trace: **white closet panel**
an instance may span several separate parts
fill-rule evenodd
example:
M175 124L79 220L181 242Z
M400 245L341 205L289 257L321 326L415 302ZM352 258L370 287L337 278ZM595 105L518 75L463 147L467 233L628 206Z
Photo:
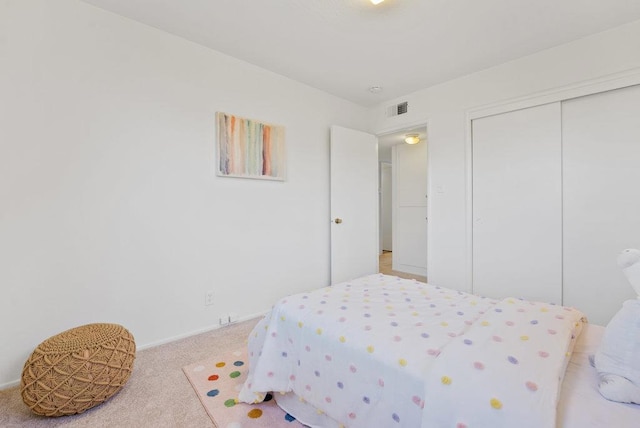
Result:
M493 297L512 296L547 302L561 303L562 294L561 149L561 126L560 102L473 120L472 124L473 224L473 293Z
M563 165L564 187L563 209L564 215L564 304L574 306L585 312L592 323L606 324L621 306L622 301L636 297L616 263L617 256L624 248L640 248L640 85L566 101L562 104L563 127Z

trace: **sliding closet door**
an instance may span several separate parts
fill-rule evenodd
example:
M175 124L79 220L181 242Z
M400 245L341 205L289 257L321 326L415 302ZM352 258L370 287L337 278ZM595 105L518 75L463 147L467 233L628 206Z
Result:
M617 311L624 300L636 297L616 263L617 256L624 248L640 248L640 85L566 101L562 104L563 126L564 223L564 303L582 309L593 323L605 325Z
M555 103L474 120L472 121L473 207L473 293L493 297L512 296L561 304L562 293L561 170L561 130L560 103Z

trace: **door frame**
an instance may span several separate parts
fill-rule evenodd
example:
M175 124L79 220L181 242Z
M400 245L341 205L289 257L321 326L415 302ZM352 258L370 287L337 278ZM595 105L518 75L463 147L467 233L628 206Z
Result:
M640 67L630 70L584 81L580 83L557 87L546 91L534 93L504 101L470 108L465 113L465 179L466 187L465 191L466 237L466 283L468 291L473 293L473 170L473 147L472 120L555 102L560 102L575 98L623 88L640 84Z

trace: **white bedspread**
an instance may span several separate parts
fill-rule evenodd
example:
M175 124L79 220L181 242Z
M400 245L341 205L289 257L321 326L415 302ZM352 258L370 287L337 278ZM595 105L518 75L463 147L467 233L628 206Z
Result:
M534 409L540 408L540 419L531 419L533 426L553 426L555 411L559 382L571 343L572 334L577 336L582 316L578 311L549 305L531 304L513 299L500 302L426 284L382 275L373 275L334 286L285 298L276 304L270 314L258 324L249 340L250 374L238 398L246 402L261 401L268 391L295 392L299 397L344 425L356 427L389 426L434 426L520 426L524 416L535 418ZM472 423L477 415L483 423Z
M422 427L506 427L533 428L554 427L556 423L556 412L561 382L575 342L583 326L583 317L581 313L570 308L509 298L499 302L462 336L452 341L443 351L425 378L426 402Z

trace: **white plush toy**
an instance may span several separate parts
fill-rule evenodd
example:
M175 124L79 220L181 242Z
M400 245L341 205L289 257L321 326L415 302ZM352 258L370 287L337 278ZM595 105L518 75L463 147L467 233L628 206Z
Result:
M604 397L610 400L619 402L640 404L640 251L636 249L627 249L622 252L618 258L618 264L633 287L638 296L637 300L628 300L608 324L598 351L593 361L600 378L599 390Z

